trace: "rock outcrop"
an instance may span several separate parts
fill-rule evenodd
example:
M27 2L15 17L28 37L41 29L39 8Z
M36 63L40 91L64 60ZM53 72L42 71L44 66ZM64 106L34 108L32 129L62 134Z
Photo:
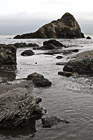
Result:
M16 64L16 50L15 46L11 44L7 45L3 44L0 44L0 65L11 65Z
M91 59L88 58L84 58L86 59L76 60L70 61L67 63L66 64L63 69L65 71L74 73L75 72L81 75L85 75L83 74L88 75L93 75L93 59L89 58Z
M84 34L82 33L78 23L73 16L74 15L69 14L71 13L66 13L62 16L63 17L59 19L51 22L51 23L45 25L40 28L36 32L24 34L22 35L18 35L13 38L17 39L19 39L23 38L21 39L32 38L84 38Z

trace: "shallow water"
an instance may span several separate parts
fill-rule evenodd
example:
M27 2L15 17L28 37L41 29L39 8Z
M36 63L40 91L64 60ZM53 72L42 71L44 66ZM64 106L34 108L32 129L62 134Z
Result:
M62 71L63 67L64 66L56 65L57 62L65 62L69 60L68 57L69 57L76 53L74 53L66 55L60 54L48 55L42 54L48 51L34 50L35 54L35 55L28 57L24 57L20 55L22 51L23 51L29 48L21 48L17 50L17 67L15 71L14 70L14 74L16 74L16 79L25 78L27 77L27 75L32 73L33 72L37 72L42 74L51 81L52 81L52 86L48 88L35 88L33 92L34 97L35 96L42 97L43 101L42 102L42 106L43 106L48 110L48 114L50 115L54 115L67 120L71 123L67 124L62 123L57 125L56 125L51 128L42 128L42 125L40 119L36 124L36 132L31 130L29 129L31 128L25 128L19 131L12 131L14 132L8 131L0 131L0 139L9 140L40 140L38 139L45 140L93 140L93 87L93 78L85 77L79 77L77 78L73 77L69 78L58 75L58 71ZM66 39L60 39L61 42L66 45L72 46L71 49L75 48L79 48L81 52L85 50L91 50L93 46L93 39L89 40L83 39L70 39L72 40ZM13 40L12 37L14 36L0 36L0 43L6 43L6 44L18 42L27 42L38 43L36 44L42 45L42 44L44 40L42 39L37 39ZM1 72L0 74L0 78L3 79L8 79L8 76L3 73L3 77ZM55 59L57 55L61 55L65 58L59 59L61 60ZM11 75L11 70L10 73Z

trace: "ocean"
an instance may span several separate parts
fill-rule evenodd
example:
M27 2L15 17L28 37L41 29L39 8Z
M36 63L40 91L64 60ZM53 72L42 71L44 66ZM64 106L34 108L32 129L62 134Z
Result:
M18 48L17 51L17 65L14 71L8 70L10 71L6 70L0 71L0 81L6 80L10 80L26 78L28 75L34 72L38 72L38 73L42 74L52 82L52 86L47 88L34 88L34 89L32 94L37 97L41 97L42 99L42 106L46 108L49 116L51 115L68 120L71 123L67 124L61 123L56 125L51 128L43 128L40 120L39 119L36 123L36 132L33 131L29 129L25 128L19 131L12 131L6 130L8 131L1 131L0 129L0 140L54 140L93 140L93 86L93 77L85 77L81 76L77 78L75 77L71 77L69 78L58 75L58 72L63 70L63 66L61 65L56 65L57 62L66 62L72 58L70 57L72 57L78 53L72 53L68 54L56 53L53 55L48 55L49 51L45 50L33 50L35 53L35 55L27 57L24 57L19 54L25 50L30 49L32 48ZM56 39L59 41L65 45L70 47L67 48L63 48L64 50L75 49L79 49L79 53L88 50L93 50L93 34L86 34L86 36L91 36L92 39L89 39L89 40L85 38L81 39ZM14 35L0 35L0 44L13 44L17 42L22 43L22 42L29 43L36 43L40 46L42 46L43 42L49 39L13 39ZM60 55L64 57L61 59L57 59L55 58Z

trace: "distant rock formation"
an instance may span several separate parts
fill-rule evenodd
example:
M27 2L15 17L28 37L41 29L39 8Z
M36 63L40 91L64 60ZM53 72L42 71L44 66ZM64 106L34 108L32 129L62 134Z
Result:
M74 15L72 15L69 13L65 13L60 19L53 21L50 23L45 25L40 28L36 32L24 34L22 35L18 35L13 38L15 39L19 39L23 38L21 39L32 38L84 38L84 34L82 33L78 23L73 16Z

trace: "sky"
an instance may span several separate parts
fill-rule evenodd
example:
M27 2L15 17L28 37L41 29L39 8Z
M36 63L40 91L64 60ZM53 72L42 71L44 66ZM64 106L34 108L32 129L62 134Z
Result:
M75 17L79 24L81 28L82 32L87 33L93 33L93 26L92 28L93 22L93 0L0 0L0 34L20 34L29 32L33 32L35 31L43 25L50 22L50 21L55 20L61 18L63 14L67 12L71 13Z

